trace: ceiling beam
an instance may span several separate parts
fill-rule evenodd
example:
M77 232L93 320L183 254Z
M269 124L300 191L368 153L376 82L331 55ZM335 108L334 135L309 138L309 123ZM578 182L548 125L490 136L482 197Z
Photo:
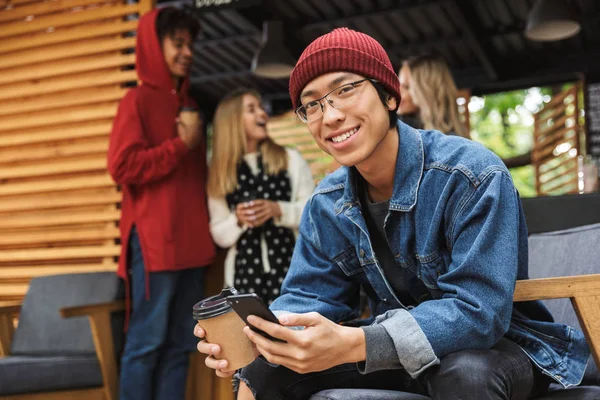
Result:
M240 41L252 41L256 44L260 43L261 37L261 33L256 33L254 34L242 34L211 39L205 40L199 40L195 42L195 47L206 47L214 45L231 44L236 44Z
M191 85L197 85L202 84L219 80L240 78L241 77L246 77L251 75L251 71L249 70L241 70L215 74L205 75L198 76L191 79Z
M456 0L448 0L441 3L446 9L449 14L454 21L465 33L473 51L481 63L489 79L493 81L498 80L498 73L489 55L484 48L479 38L478 33L480 32L475 32L473 26L466 17L462 9L458 4Z
M366 19L367 18L374 18L386 16L391 12L405 12L411 10L421 9L430 4L434 4L439 3L439 0L421 0L412 5L405 7L401 7L396 4L370 12L355 14L357 15L347 16L335 19L326 20L308 24L301 27L303 32L315 29L322 28L323 26L347 24Z
M466 35L459 33L451 36L449 35L445 35L441 37L427 38L424 40L416 41L412 41L405 43L399 43L386 48L387 53L393 55L401 52L406 53L419 54L436 45L442 44L446 45L466 40Z
M581 79L582 76L591 77L600 77L600 68L596 61L600 56L600 51L583 51L578 53L560 52L553 55L552 58L544 58L542 53L538 54L538 57L530 57L535 61L522 62L524 57L518 58L517 57L506 60L506 74L503 73L503 78L501 82L489 82L478 85L473 91L473 93L485 93L517 89L535 86L544 86L559 82L574 81Z

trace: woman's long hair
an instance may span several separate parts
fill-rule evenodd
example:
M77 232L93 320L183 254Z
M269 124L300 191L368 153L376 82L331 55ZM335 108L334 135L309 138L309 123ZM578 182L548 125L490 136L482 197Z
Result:
M243 96L248 95L254 96L260 100L261 96L257 91L247 88L239 88L226 95L217 106L213 122L213 144L211 165L209 170L207 187L208 195L212 197L224 197L235 190L237 186L237 169L247 151L247 143L243 123ZM276 143L269 137L259 144L259 151L262 155L265 171L270 175L274 175L287 168L287 154L285 148Z
M448 66L442 58L431 54L426 54L409 59L403 63L410 69L411 78L410 91L414 103L419 109L419 116L425 129L435 129L447 134L452 133L462 137L469 138L469 133L461 121L456 100L458 91Z

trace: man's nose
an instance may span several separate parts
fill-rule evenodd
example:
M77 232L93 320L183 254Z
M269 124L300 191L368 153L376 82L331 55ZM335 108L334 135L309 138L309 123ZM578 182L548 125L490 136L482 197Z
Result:
M344 119L346 114L335 108L325 99L323 101L323 124L331 124Z

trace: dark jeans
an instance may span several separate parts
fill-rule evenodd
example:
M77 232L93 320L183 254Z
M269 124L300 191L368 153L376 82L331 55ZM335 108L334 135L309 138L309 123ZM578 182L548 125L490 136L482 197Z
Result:
M550 381L535 368L526 354L515 344L506 339L502 339L490 350L466 350L450 354L442 358L440 364L430 368L416 379L412 379L404 370L385 370L363 375L357 369L356 364L344 364L321 372L305 374L298 374L282 366L273 366L260 358L242 370L240 378L245 382L258 400L274 400L278 399L295 400L307 400L313 394L325 389L342 388L385 389L424 395L436 400L467 400L471 399L484 400L488 399L501 400L527 400L546 391Z
M144 263L138 235L134 227L131 233L129 248L132 311L129 324L124 351L121 361L120 392L120 400L138 399L143 400L183 400L190 353L195 350L197 339L192 335L195 323L192 317L192 306L204 296L204 267L171 272L154 272L149 274L150 284L150 298L146 300Z

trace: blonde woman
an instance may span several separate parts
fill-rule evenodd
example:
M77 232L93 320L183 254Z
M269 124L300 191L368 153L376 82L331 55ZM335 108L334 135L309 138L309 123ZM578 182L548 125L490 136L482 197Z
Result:
M229 248L225 263L225 285L236 287L241 293L255 293L269 304L276 298L290 263L300 218L305 204L314 189L314 184L310 168L297 151L280 146L269 138L266 127L268 116L262 106L260 95L254 90L241 88L227 95L218 105L214 119L214 135L211 167L209 171L208 186L210 227L215 243L222 248Z
M400 87L402 97L398 112L399 116L406 122L418 128L438 130L447 134L451 134L469 138L469 133L461 122L456 101L457 95L457 88L447 64L442 58L430 54L419 56L406 60L399 71Z

